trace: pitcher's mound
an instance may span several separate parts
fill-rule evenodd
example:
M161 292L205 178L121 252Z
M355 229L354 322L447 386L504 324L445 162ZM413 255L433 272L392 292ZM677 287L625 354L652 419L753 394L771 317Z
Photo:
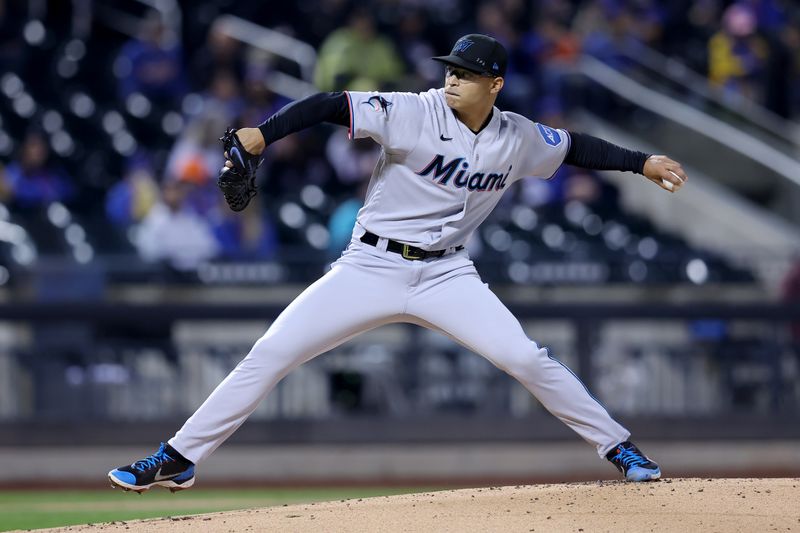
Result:
M800 479L672 479L648 483L600 482L468 489L295 505L182 517L89 526L72 526L51 531L122 533L268 532L432 532L496 531L523 532L680 532L706 531L711 532L800 531Z

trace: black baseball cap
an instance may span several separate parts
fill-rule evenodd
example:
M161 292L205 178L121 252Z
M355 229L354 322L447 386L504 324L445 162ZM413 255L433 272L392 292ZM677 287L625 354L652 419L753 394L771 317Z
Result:
M458 39L449 55L433 57L434 60L460 67L478 73L504 77L507 66L507 52L503 45L493 38L483 34L468 34Z

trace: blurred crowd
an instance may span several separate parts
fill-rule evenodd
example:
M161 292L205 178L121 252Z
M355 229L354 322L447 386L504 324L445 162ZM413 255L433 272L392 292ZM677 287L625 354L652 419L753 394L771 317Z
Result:
M337 0L282 2L183 1L183 32L176 37L156 14L144 15L134 38L94 27L89 41L70 38L68 29L26 22L26 8L0 0L0 83L10 103L16 83L28 82L30 95L43 106L29 114L24 134L0 141L0 201L15 212L39 209L58 201L78 213L96 212L102 201L106 223L126 233L142 258L166 263L179 270L188 270L212 258L242 260L274 258L281 248L298 241L333 256L346 244L379 148L369 141L350 142L343 128L317 127L278 141L266 150L257 202L240 216L230 213L214 183L223 161L218 138L227 126L256 125L290 101L267 90L263 79L275 69L300 76L295 66L246 47L225 34L214 20L228 12L293 36L314 46L319 53L313 79L318 90L423 90L443 84L443 69L428 58L448 51L459 34L482 32L498 38L511 51L507 82L498 105L557 127L566 127L573 89L567 82L569 66L587 53L622 71L636 68L627 54L643 45L680 59L725 94L744 95L783 117L794 118L800 110L798 6L782 0L568 0L468 2L464 0L376 0L368 3ZM535 208L577 200L606 210L616 208L616 193L595 174L564 166L553 181L526 181L507 199ZM84 118L67 138L56 133L69 112L43 113L49 107L69 107L73 115ZM95 140L90 130L81 133L84 122L108 133L108 147L97 153L86 147ZM21 98L14 97L2 116L26 116ZM59 92L58 80L74 90L67 103ZM50 18L60 16L59 3L52 3ZM58 56L57 65L35 61ZM297 222L308 216L316 217L313 224ZM11 131L14 123L0 125Z

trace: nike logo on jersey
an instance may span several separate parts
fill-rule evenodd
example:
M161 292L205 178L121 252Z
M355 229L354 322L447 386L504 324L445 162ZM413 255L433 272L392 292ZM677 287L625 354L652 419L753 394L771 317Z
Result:
M169 480L174 478L180 475L180 473L162 476L161 473L161 467L156 473L154 479L154 481L158 481Z
M453 139L450 137L444 137L444 135L442 134L440 134L440 140L445 141L449 141Z
M463 156L444 163L444 155L438 153L425 168L416 173L421 176L433 175L433 180L438 180L438 184L447 186L452 181L452 185L458 188L466 188L471 191L481 192L494 190L499 191L505 187L507 178L510 174L512 167L511 165L505 173L490 172L492 173L478 172L470 174L467 169L469 165Z

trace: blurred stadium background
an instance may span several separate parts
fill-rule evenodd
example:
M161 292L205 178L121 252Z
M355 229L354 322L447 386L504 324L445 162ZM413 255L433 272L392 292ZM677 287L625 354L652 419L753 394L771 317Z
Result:
M0 1L0 487L102 486L108 469L151 452L174 433L294 296L323 273L347 241L379 148L369 141L348 142L343 128L320 126L288 137L267 149L257 200L240 216L228 212L214 183L223 161L217 139L227 125L255 125L288 102L316 91L345 89L422 90L442 84L442 68L427 58L448 51L458 35L486 32L505 42L512 57L499 105L553 126L585 131L643 151L668 154L682 162L692 180L674 196L631 174L597 173L564 166L552 181L525 181L512 190L467 246L484 278L521 320L531 336L569 364L671 475L800 475L800 121L800 10L789 0L571 0L523 1L410 0L258 2L163 0ZM522 387L481 358L423 329L400 325L375 330L298 369L284 380L235 436L200 471L200 481L209 485L397 484L616 478L616 473L538 404Z

